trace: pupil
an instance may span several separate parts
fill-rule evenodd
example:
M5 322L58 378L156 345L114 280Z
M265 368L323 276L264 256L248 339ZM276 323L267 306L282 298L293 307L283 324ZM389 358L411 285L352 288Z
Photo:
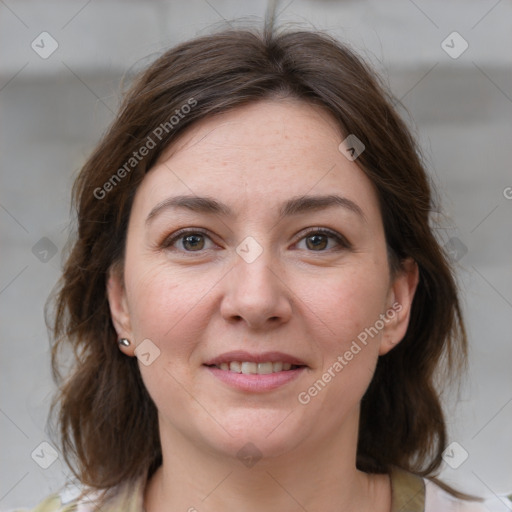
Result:
M200 249L202 248L204 244L204 240L202 239L202 235L189 235L184 238L183 243L183 244L185 248L194 249Z
M327 239L324 235L315 235L309 236L307 242L313 242L309 245L313 245L310 248L322 249L326 247L326 243Z

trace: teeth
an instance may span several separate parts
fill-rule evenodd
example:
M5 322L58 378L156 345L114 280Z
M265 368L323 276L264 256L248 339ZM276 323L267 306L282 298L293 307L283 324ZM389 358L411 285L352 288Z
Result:
M257 374L262 375L291 370L293 364L280 362L265 362L261 363L233 361L229 363L225 362L216 366L225 371L231 371L236 373L251 374Z
M229 370L234 372L241 373L242 370L240 362L232 362L230 363L229 364Z
M251 362L242 362L241 365L241 372L244 374L254 374L258 373L258 367L257 363Z
M279 372L283 370L283 363L281 362L274 362L273 365L273 372Z
M258 363L257 368L257 373L260 374L269 374L273 372L273 363L271 362L266 362L264 363Z

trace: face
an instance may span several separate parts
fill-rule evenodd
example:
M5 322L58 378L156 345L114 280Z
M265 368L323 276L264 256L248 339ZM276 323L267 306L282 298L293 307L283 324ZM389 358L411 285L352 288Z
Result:
M395 276L390 275L383 224L374 187L360 168L337 149L344 137L331 117L317 107L291 100L259 102L196 124L170 149L148 173L136 193L129 222L123 278L113 272L107 286L113 321L119 335L131 339L138 348L139 366L145 384L158 409L161 434L231 457L250 441L265 455L277 455L333 441L346 423L357 419L359 403L371 380L378 357L391 349L404 336L417 278L414 266L407 266ZM133 357L133 348L121 348Z

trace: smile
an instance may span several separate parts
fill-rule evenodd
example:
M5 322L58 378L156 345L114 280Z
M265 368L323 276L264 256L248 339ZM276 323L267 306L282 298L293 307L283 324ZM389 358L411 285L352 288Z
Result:
M266 392L282 387L300 377L309 367L304 360L290 354L279 352L252 353L244 350L233 350L207 360L203 363L203 367L216 379L220 380L223 384L240 391L253 393Z
M278 361L279 362L258 362L260 363L245 361L233 361L229 362L224 362L217 365L211 365L223 371L228 371L236 373L249 374L254 374L263 375L285 371L293 370L300 367L299 365L293 365L290 363Z

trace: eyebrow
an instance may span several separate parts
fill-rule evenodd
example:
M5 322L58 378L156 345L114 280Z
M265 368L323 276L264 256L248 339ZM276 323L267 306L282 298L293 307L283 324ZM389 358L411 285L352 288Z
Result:
M338 195L332 195L302 196L296 197L288 200L282 205L279 211L279 220L291 216L325 209L336 206L341 207L355 214L367 223L367 220L362 210L356 203L349 199ZM210 197L205 197L186 195L181 195L165 199L157 204L151 211L146 219L146 225L161 212L168 209L179 208L199 213L229 216L234 216L233 211L226 205Z

